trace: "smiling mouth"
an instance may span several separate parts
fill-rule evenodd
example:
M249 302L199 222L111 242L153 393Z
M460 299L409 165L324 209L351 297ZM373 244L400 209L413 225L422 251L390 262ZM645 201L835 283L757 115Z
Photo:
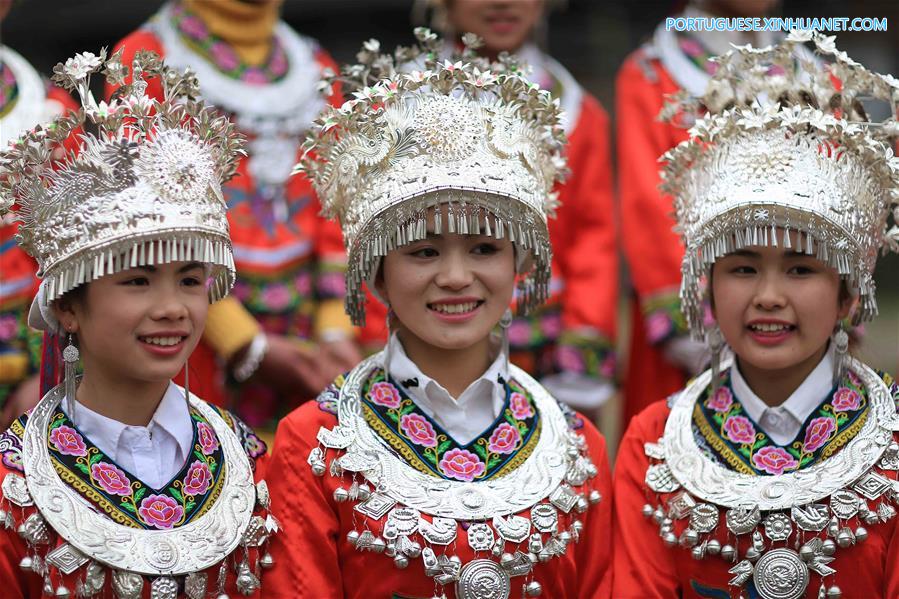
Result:
M477 301L452 304L443 303L431 304L427 305L429 309L442 314L464 314L473 311L485 302L482 299Z
M187 337L185 336L155 336L151 337L139 337L139 340L150 345L154 345L164 347L176 345L184 341Z
M754 324L748 325L749 330L759 333L766 333L773 334L791 331L795 330L797 326L783 323L758 323Z

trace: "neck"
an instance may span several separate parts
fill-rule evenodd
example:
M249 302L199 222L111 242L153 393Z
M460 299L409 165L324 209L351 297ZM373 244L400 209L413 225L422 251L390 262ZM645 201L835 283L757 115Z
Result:
M823 359L827 349L826 345L801 363L781 369L772 370L758 368L737 357L740 372L750 389L768 406L775 407L784 403L799 387Z
M278 22L280 2L243 2L239 0L183 0L184 8L201 19L210 31L231 45L242 61L251 65L258 65L264 62L270 54L275 26Z
M100 372L85 365L85 373L76 393L77 401L91 410L106 417L131 426L148 426L169 385L169 381L148 383L144 382L126 381L105 376Z
M485 373L491 362L489 336L472 346L460 349L444 349L427 344L402 328L397 334L409 359L420 369L423 374L434 380L450 393L453 398L457 398L476 380Z

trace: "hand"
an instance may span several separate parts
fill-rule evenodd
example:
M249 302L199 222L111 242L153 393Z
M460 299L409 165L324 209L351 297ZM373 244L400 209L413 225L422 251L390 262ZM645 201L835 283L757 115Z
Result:
M695 340L686 335L672 338L665 343L663 348L664 354L669 362L679 367L692 377L701 373L709 364L711 357L711 353L706 343Z
M330 371L327 365L327 360L314 348L283 336L267 335L268 348L257 371L250 380L268 385L283 393L293 395L300 393L315 395L334 379L328 375Z
M36 374L24 380L8 398L0 414L0 431L6 430L12 423L17 418L35 406L40 401L40 376Z
M357 345L353 340L349 338L327 341L323 341L319 343L319 347L320 351L329 363L330 369L334 371L332 379L338 375L349 371L361 362L362 358L362 354Z

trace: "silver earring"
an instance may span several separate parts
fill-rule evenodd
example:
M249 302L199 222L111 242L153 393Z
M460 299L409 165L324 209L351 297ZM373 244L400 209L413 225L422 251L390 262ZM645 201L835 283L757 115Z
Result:
M849 337L844 328L843 322L841 321L839 327L832 335L832 341L834 346L833 365L833 385L839 385L846 373L847 365L847 358L849 343Z
M509 366L510 347L508 334L508 330L513 320L513 315L511 309L507 308L500 319L499 324L501 331L501 342L502 352L504 353L505 367L506 372L508 372Z
M718 390L720 370L721 356L724 344L724 341L720 329L717 324L706 331L705 339L711 355L712 387L713 393Z
M184 396L189 410L190 406L189 378L189 361L186 361L184 367Z
M73 336L70 332L68 335L68 344L64 349L62 354L64 362L64 386L66 407L69 419L74 423L75 419L76 368L80 358L80 353L77 347L73 342Z

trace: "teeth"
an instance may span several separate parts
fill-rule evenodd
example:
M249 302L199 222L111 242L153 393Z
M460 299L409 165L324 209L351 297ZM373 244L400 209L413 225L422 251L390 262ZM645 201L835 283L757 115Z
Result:
M778 332L784 330L786 330L790 327L788 325L768 323L762 323L758 324L751 325L751 329L762 332Z
M477 302L467 302L469 303L455 304L436 304L432 305L432 309L439 312L449 314L454 314L463 313L471 311L477 307Z
M146 343L163 346L172 346L177 344L181 342L182 337L178 336L179 337L143 337L142 340Z

